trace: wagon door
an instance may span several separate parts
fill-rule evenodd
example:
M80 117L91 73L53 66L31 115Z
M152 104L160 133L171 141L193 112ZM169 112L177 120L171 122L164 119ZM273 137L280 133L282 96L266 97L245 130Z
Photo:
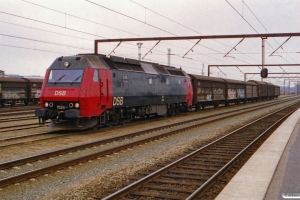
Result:
M237 98L237 86L234 84L232 84L228 83L228 91L227 89L228 100L232 100Z
M213 82L213 100L224 100L225 98L225 93L226 83L224 82Z
M244 99L245 97L245 85L240 85L242 84L238 85L237 86L237 95L238 99Z
M247 84L246 85L246 98L248 99L253 97L253 85Z

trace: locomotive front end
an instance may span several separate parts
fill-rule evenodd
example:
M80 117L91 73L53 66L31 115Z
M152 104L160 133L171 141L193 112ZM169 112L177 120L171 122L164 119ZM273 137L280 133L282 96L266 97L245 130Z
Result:
M100 76L101 66L95 66L94 63L99 63L96 56L85 57L73 56L68 57L61 57L54 61L54 62L47 71L44 81L40 98L41 108L35 111L35 115L39 118L39 124L45 124L45 120L50 120L50 127L60 129L85 129L93 126L97 124L97 116L101 115L105 110L106 104L102 104L100 99L101 83Z

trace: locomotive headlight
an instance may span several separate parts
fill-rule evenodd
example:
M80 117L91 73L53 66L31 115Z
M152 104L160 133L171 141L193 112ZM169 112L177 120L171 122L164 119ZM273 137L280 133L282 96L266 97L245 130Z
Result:
M48 102L45 102L44 105L46 107L50 106L49 105Z
M49 105L49 107L53 107L53 102L50 102Z
M69 108L72 108L73 107L73 103L69 103Z
M70 63L68 62L64 62L64 65L66 68L70 66Z
M75 108L79 108L80 104L79 106L79 103L75 103Z

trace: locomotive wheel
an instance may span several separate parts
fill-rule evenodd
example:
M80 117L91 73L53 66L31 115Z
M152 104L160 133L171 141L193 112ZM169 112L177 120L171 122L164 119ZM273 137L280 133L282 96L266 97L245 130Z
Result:
M229 104L227 100L225 103L225 107L229 106Z
M0 107L5 107L5 104L3 103L0 104L2 106Z
M168 110L168 115L170 116L174 116L175 114L175 109L176 108L172 107Z
M171 116L174 116L175 114L175 109L173 107L171 111Z
M24 105L28 105L29 102L26 100L24 100Z
M12 108L16 103L15 101L14 101L12 101L10 105L11 105Z
M35 105L39 104L38 103L38 100L34 100L33 103Z
M196 112L200 110L201 106L200 104L196 104L195 109Z
M214 105L214 109L216 109L219 105L219 103L215 102Z
M97 123L95 126L91 127L93 130L97 130L99 127Z

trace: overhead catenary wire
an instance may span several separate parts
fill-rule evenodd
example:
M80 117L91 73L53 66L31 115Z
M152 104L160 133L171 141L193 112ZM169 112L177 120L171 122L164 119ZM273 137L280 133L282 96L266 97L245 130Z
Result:
M243 18L243 14L242 16L238 10L237 12L237 9L231 4L230 4L228 0L224 0L231 6L229 7L233 7L232 8L245 22L257 33L259 33L245 18L244 16ZM267 40L267 44L274 50L274 49L268 42ZM289 63L286 59L282 57L285 61Z
M69 14L68 14L64 12L59 11L55 9L49 8L45 6L40 5L35 3L32 3L28 1L24 0L20 0L26 2L26 3L30 3L33 5L41 7L47 9L51 10L55 12L61 13L62 14L66 14L70 16L74 17L87 21L100 25L104 25L84 18ZM130 33L130 32L115 28L110 26L106 26L106 27L115 29L116 30L117 30L131 34L135 35L137 34ZM60 26L58 27L65 28L67 27ZM197 60L193 59L194 61L198 62ZM99 37L106 38L102 36L101 36ZM205 47L209 49L211 48L207 47ZM127 45L131 45L133 44L129 44ZM157 51L156 49L155 51ZM204 56L206 56L205 54ZM225 63L227 63L226 61Z
M269 33L269 31L267 29L255 14L245 2L244 0L242 0L242 1L249 10L261 25L263 26L267 33ZM283 48L284 47L281 47L286 54L287 55L294 61L295 64L297 62L288 54L287 53ZM276 42L279 46L279 44L275 38L271 38Z
M63 15L68 16L66 15L79 19L93 23L99 25L109 28L120 31L126 33L131 34L136 36L140 36L141 35L137 35L137 34L126 31L110 26L94 21L81 17L67 13L54 9L44 6L34 3L24 0L21 0L21 1L32 4L36 6L37 6L57 12L61 14L65 14ZM66 28L66 25L65 26Z
M60 52L55 51L43 50L44 49L31 48L19 46L12 45L0 44L0 46L10 47L22 49L32 50L37 51L44 52L53 53L57 53L65 55L70 55L68 56L72 55L72 54Z
M228 0L224 0L231 6L229 7L232 7L237 14L252 28L257 34L258 32L245 18L237 11L233 5L228 2ZM267 42L267 43L274 51L274 48ZM291 62L288 62L285 58L281 57L282 58L287 62L289 63ZM278 66L284 71L285 73L285 71L282 67ZM243 0L241 1L245 2ZM248 5L247 7L249 8ZM252 11L251 12L254 14ZM258 19L256 16L255 17Z
M172 19L155 11L154 10L144 6L132 0L128 0L135 4L140 6L158 15L159 16L169 20L176 24L177 24L185 28L198 34L203 35L202 33L195 30L187 26ZM231 47L219 41L216 40L212 40L214 41L224 45L228 47ZM199 45L202 46L209 49L209 48L201 44ZM248 57L250 58L254 60L255 60L255 59L249 56ZM243 53L241 53L245 55L247 54ZM216 50L210 49L214 51Z
M189 54L194 60L190 60L190 61L187 59L187 60L184 60L185 63L193 63L195 67L197 65L197 62L209 63L207 61L210 61L208 58L214 59L216 62L219 61L224 63L228 63L225 61L232 62L232 60L231 59L227 59L227 60L223 59L221 60L217 56L214 56L215 55L221 54L221 52L212 48L210 50L214 51L214 53L208 53L209 52L202 51L197 53L197 52L191 52ZM60 12L63 15L61 19L61 22L64 22L65 21L65 23L63 23L63 25L60 25L65 28L70 28L71 26L68 26L69 20L67 24L65 18L70 16L70 17L73 17L72 14L68 15L68 13ZM156 50L160 48L154 49L155 52L152 54L151 55L166 55L166 52ZM231 54L236 54L236 55L243 54L243 55L250 55L251 54L237 53L237 52ZM80 37L77 37L78 39L92 41L92 40L84 38L84 39ZM96 36L93 36L93 35L97 35L97 33L95 34L93 32L89 32L90 33L93 34L93 35L89 35L90 37L96 37ZM88 32L88 31L85 30L80 28L80 29L77 29L78 31ZM173 57L183 56L177 53L178 54L172 55ZM126 46L131 44L122 45L122 48L128 48ZM91 20L86 18L87 21L86 22L91 22L92 23L93 20ZM77 15L74 15L75 17L79 17L77 19L81 19L81 17ZM183 47L173 45L179 48L185 49ZM170 18L168 20L173 20L174 21L174 24L177 21ZM199 60L196 56L200 55L201 56ZM149 11L150 9L148 8L147 9L145 8L145 10ZM125 30L124 31L130 34L131 33ZM22 0L24 2L29 2L25 0ZM31 15L23 15L27 17ZM40 18L36 18L36 20L40 20ZM97 22L95 24L97 24L98 21L97 20L93 22ZM155 60L151 56L150 59ZM210 46L209 45L207 45L208 48L210 48ZM179 59L180 57L178 57L178 59L175 60L181 60ZM151 10L157 13L159 13L153 10ZM193 28L191 31L195 31ZM144 47L145 49L147 49L147 47ZM63 34L67 37L66 34ZM130 1L133 2L132 0L129 0ZM53 6L53 8L57 8ZM184 24L181 24L182 25L185 26ZM252 54L256 54L256 53L252 53ZM78 21L81 21L81 20L78 20ZM153 25L156 25L155 23ZM107 28L110 28L110 27L107 27ZM136 33L133 33L137 35ZM23 35L20 35L20 36L23 36ZM204 60L201 57L204 58ZM189 28L188 26L186 26L187 27ZM164 15L162 15L163 17ZM180 25L180 23L178 25ZM59 26L60 24L58 24ZM121 31L122 29L120 29ZM27 38L29 38L28 36ZM118 52L116 52L118 54ZM292 53L294 53L293 51ZM134 55L133 53L132 55ZM245 61L245 59L243 61ZM193 61L195 61L194 63ZM213 60L212 62L214 62ZM114 28L114 27L111 27ZM76 32L79 33L79 32ZM69 36L72 37L72 36ZM23 37L26 38L26 37ZM76 37L73 37L76 38ZM131 48L134 49L134 48Z
M0 36L2 36L14 38L26 40L37 42L50 44L53 45L62 46L72 48L87 50L92 51L92 49L89 49L81 47L68 45L59 43L50 42L42 40L32 39L34 38L28 38L11 35L3 34L0 33Z
M85 20L89 22L95 23L99 25L104 25L84 18L69 14L63 12L44 6L34 3L24 0L21 1L28 3L29 3L33 5L37 6L54 11L55 12L56 12L66 15L64 16L68 15L79 19ZM126 31L124 31L120 29L114 29L117 30L122 31L127 33L134 34ZM59 27L68 29L65 24L65 27L57 25L55 25ZM213 49L205 46L204 47L214 51L217 51ZM211 57L206 55L205 54L201 53L200 55L205 55L203 56ZM88 34L90 33L79 31L80 32ZM112 28L114 27L108 26L106 27L111 28ZM222 60L219 61L223 62L228 63ZM51 23L48 23L44 22L44 23L49 24ZM34 19L28 19L30 20L34 20ZM42 21L38 21L40 22L43 23ZM56 24L52 24L50 25L54 25ZM219 59L213 58L217 60ZM198 60L193 59L196 61ZM36 21L37 21L39 20L35 20ZM70 29L73 30L75 29ZM94 34L89 34L92 35ZM25 18L27 19L29 18ZM175 35L174 33L173 35ZM102 37L103 39L103 36Z
M122 13L107 7L89 0L84 0L90 3L100 7L104 9L108 10L115 13L128 18L138 22L149 26L156 29L172 35L175 36L179 36L175 34L158 27L148 23L144 22L143 21L138 19ZM240 60L235 58L235 59L245 63L247 63L247 62ZM213 48L209 48L214 51L218 51L213 49L211 49ZM206 48L208 47L203 46Z

